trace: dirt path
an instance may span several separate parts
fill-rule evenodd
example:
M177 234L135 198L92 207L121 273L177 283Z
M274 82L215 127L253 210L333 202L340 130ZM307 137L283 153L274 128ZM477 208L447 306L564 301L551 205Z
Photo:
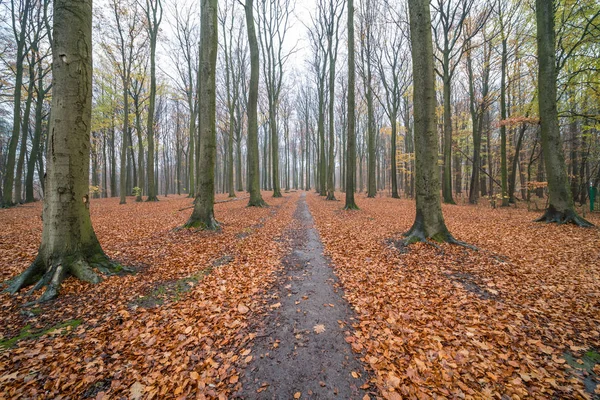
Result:
M321 399L362 399L368 392L359 388L368 381L368 376L344 336L349 334L353 313L342 296L341 289L336 287L337 279L323 254L323 247L316 230L303 193L300 198L289 233L292 245L292 252L283 260L285 270L280 278L279 289L273 300L272 311L259 332L252 352L253 358L243 379L243 389L237 394L239 398L282 399L302 398Z

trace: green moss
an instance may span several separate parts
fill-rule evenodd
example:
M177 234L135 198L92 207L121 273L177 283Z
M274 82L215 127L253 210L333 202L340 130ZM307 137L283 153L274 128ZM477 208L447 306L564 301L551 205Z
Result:
M193 229L198 229L202 230L206 229L206 225L204 222L200 221L195 221L193 222L189 222L184 225L184 228Z
M443 243L448 241L448 236L447 232L439 232L437 233L431 237L432 240L439 243Z
M0 348L8 349L14 346L18 342L22 340L36 339L45 335L60 331L59 334L65 334L73 330L83 322L79 319L74 319L72 320L68 320L52 326L39 330L32 330L31 325L29 324L22 328L19 334L11 338L0 340Z
M190 283L197 283L205 276L211 273L214 267L208 267L191 276L174 281L167 282L157 287L149 294L138 299L135 304L139 306L148 308L164 304L167 301L172 301L176 302L181 300L183 294L191 290L192 286Z
M600 363L600 354L597 352L592 350L585 353L584 357L597 364Z

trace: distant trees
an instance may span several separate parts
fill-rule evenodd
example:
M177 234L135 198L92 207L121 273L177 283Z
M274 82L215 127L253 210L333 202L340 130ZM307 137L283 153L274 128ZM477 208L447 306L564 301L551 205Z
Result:
M413 85L406 6L399 0L363 0L346 13L343 0L318 0L313 9L294 8L294 1L261 0L252 4L253 27L247 26L239 1L220 2L220 28L216 79L214 191L233 195L247 188L253 194L251 203L263 205L260 187L276 196L294 188L314 189L333 200L338 189L346 192L348 204L354 204L354 191L365 191L367 196L414 197L416 188ZM543 85L538 85L538 61L527 56L538 48L534 22L536 9L515 1L435 0L429 4L432 12L436 110L434 123L443 135L436 145L443 201L482 204L540 207L548 196L555 199L556 182L546 161L546 116L537 103ZM118 197L122 203L133 193L139 201L173 193L197 197L203 165L199 109L200 36L199 7L193 1L151 0L111 0L97 10L103 17L95 27L95 78L93 82L90 193L91 197ZM51 87L50 0L0 2L4 16L0 33L0 99L4 99L0 122L1 203L6 206L43 197ZM586 202L589 185L600 182L600 142L598 104L600 76L596 67L600 13L594 0L579 0L571 2L554 1L556 115L559 143L549 152L563 154L566 180L573 204ZM293 42L292 33L303 28L307 32L298 44ZM299 49L308 45L308 60L301 60ZM258 65L258 77L252 76L250 67ZM172 28L161 30L163 18ZM256 50L250 32L256 36Z

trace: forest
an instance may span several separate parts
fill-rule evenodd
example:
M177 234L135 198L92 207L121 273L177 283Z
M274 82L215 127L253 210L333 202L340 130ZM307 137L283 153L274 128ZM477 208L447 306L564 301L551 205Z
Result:
M165 398L356 399L600 399L600 212L600 4L591 0L0 0L0 398L161 399Z

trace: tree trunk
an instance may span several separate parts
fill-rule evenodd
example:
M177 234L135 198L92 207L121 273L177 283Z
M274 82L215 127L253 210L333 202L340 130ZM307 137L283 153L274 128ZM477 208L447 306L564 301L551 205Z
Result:
M35 78L35 61L30 59L29 74L29 81L27 98L22 121L21 138L20 149L15 178L15 202L18 204L22 203L22 187L23 169L25 161L25 156L27 152L27 139L29 135L30 118L32 101L33 101L33 93Z
M129 77L123 77L123 116L122 139L122 143L120 165L120 200L119 204L126 204L126 194L127 160L127 150L129 146L129 105ZM123 68L125 68L124 64Z
M439 242L454 241L445 224L441 208L439 175L438 170L438 138L435 121L436 99L430 9L429 0L409 0L410 32L411 39L414 87L414 125L416 172L416 216L414 224L409 231L405 234L407 243L432 239Z
M444 65L443 90L444 114L444 126L443 149L443 178L442 187L443 201L447 204L455 204L452 193L452 170L451 166L452 152L452 124L451 101L451 79L450 75L447 71L450 62L447 53L444 54L445 61ZM417 140L415 131L415 141Z
M26 197L25 202L34 202L34 190L33 186L35 167L38 157L42 156L40 149L40 144L42 133L43 108L45 95L46 93L43 87L43 67L41 61L38 64L37 95L35 113L35 119L34 134L32 142L32 150L27 165L26 188ZM40 182L43 178L43 176L39 176Z
M156 53L157 37L159 29L160 20L162 19L162 9L161 0L146 0L147 8L146 13L148 20L148 27L150 43L150 85L149 102L147 122L148 150L147 177L148 175L148 196L146 201L151 202L158 201L157 194L157 190L155 178L155 165L154 126L156 95Z
M539 70L538 77L538 95L542 145L547 177L549 194L549 204L545 213L538 221L562 223L573 223L580 226L590 227L594 225L577 215L569 187L558 121L557 100L557 79L555 45L554 16L554 0L536 0L537 41L538 51L538 66Z
M345 183L345 210L357 210L358 208L354 199L355 187L356 160L355 109L356 108L355 101L355 59L354 16L354 0L348 0L348 14L347 19L348 41L348 90L347 97L348 105L347 128L347 141Z
M13 293L38 281L33 290L46 286L46 291L37 301L46 301L57 297L62 281L69 275L97 284L100 280L93 267L105 273L115 272L120 268L111 262L102 250L94 232L90 218L89 179L91 111L92 103L92 1L54 0L54 35L52 112L48 152L47 189L44 201L42 240L37 257L28 269L12 281L8 291Z
M245 0L245 15L247 27L250 52L250 77L247 109L248 119L247 155L248 165L248 188L250 195L248 206L264 207L266 204L263 199L260 191L259 172L258 130L257 112L258 104L259 64L259 51L255 28L255 24L253 14L253 0Z
M508 192L507 152L507 145L506 128L505 124L500 125L501 145L501 170L502 200L501 204L504 208L509 205L510 196ZM506 100L506 79L507 57L507 39L503 37L502 44L501 82L501 90L500 101L501 115L500 117L502 121L505 121L507 117Z
M8 207L13 205L13 189L17 146L20 137L21 117L21 98L25 52L25 43L27 28L27 23L30 10L30 0L26 0L23 4L23 16L20 21L21 29L17 37L15 37L16 42L16 71L14 92L13 99L13 122L12 133L9 144L6 164L5 166L2 199L1 206ZM13 13L18 11L14 9Z

